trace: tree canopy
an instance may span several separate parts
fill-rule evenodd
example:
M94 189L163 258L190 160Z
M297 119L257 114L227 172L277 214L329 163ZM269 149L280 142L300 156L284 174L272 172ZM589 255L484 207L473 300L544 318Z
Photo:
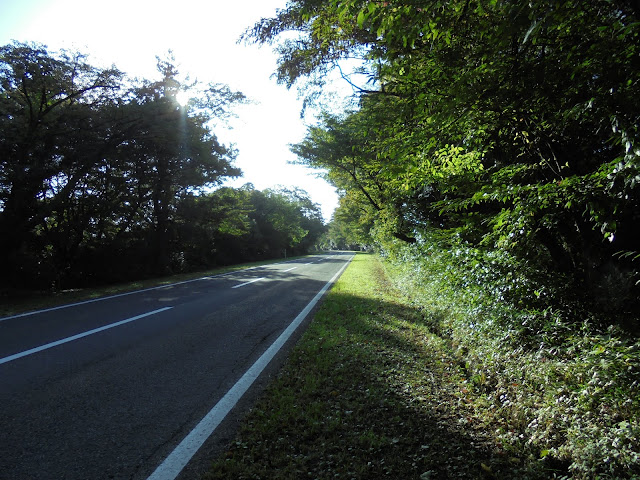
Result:
M302 163L327 170L327 178L343 192L340 210L378 236L374 240L382 245L391 237L409 242L421 239L425 232L439 231L452 241L458 239L486 250L502 250L545 271L568 276L591 293L603 289L602 277L612 273L625 293L625 306L637 300L640 155L638 139L640 70L640 11L635 2L601 0L556 2L540 0L530 2L478 1L331 1L294 0L274 18L260 20L246 35L258 43L274 43L283 32L297 32L279 44L278 80L290 86L322 83L328 70L355 57L365 60L368 83L360 83L358 108L339 115L324 115L317 126L310 127L306 139L292 148Z
M291 252L303 252L311 248L324 229L318 206L313 204L306 193L257 192L252 188L236 189L220 188L225 179L242 175L233 164L237 151L219 142L212 127L232 114L234 105L247 101L244 95L218 83L200 87L200 94L184 107L176 100L180 92L196 87L182 78L171 57L158 60L158 80L132 80L115 68L101 69L89 65L86 55L64 51L50 53L43 45L14 43L0 48L0 261L4 282L12 286L60 287L126 279L280 255L287 249Z

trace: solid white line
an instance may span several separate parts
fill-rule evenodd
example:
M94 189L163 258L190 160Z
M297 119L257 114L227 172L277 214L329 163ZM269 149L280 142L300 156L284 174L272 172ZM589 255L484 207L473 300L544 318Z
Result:
M259 281L264 279L266 277L262 277L255 279L232 287L231 287L232 289L239 288L252 283Z
M285 273L296 269L299 267L294 267L290 268L286 270L283 271L283 273Z
M146 480L175 480L182 470L194 455L259 376L265 368L302 322L324 294L345 269L353 257L351 257L333 277L324 286L275 341L195 427L166 458Z
M0 359L0 364L4 364L23 357L60 345L112 328L135 321L142 318L162 312L170 309L174 307L165 307L160 309L133 317L101 327L79 334L56 341L37 347L12 355Z

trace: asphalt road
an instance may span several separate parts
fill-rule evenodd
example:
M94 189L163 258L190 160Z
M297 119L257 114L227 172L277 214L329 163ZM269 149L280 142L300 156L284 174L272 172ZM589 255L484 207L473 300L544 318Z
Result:
M257 361L318 293L352 257L347 253L332 253L191 281L13 318L0 319L0 480L46 479L146 479L172 452Z

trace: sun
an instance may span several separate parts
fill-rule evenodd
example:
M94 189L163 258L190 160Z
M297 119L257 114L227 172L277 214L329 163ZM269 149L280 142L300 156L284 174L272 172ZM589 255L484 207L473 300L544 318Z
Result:
M191 97L188 92L184 91L178 91L180 92L176 93L175 98L176 102L181 106L186 106L189 102L191 98Z

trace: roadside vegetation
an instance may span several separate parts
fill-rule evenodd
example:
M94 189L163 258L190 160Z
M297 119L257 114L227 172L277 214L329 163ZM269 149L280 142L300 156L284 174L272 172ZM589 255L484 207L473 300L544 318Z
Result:
M390 399L410 408L397 417L413 423L418 402L410 401L415 369L418 386L434 386L443 395L426 406L437 421L456 423L466 437L486 438L486 460L477 461L471 444L462 446L475 466L458 457L463 474L429 460L413 471L399 469L395 474L438 478L478 476L509 478L639 478L640 470L639 376L640 372L640 106L640 10L637 3L620 0L587 0L510 2L491 0L380 1L368 0L289 0L287 7L247 31L246 38L259 44L275 44L279 57L276 75L283 84L299 87L308 104L323 105L320 94L331 71L339 71L355 92L351 106L343 111L327 108L301 142L291 147L301 164L318 168L342 195L325 238L329 246L365 248L379 255L389 285L374 293L354 293L348 301L361 306L361 296L377 298L356 314L347 304L336 314L335 337L349 336L355 316L395 332L377 340L380 352L401 351L396 339L420 330L424 352L407 362L399 377L378 367L372 352L355 341L344 341L347 358L365 358L372 375L398 387L376 390L380 383L362 383L368 374L350 363L351 387L365 403L367 387L384 402ZM412 454L416 441L389 458L375 449L370 457L399 465ZM368 402L367 408L393 431L394 423ZM446 358L454 373L440 374L437 358ZM340 471L338 476L364 476L362 472ZM446 459L453 456L447 446L437 449ZM329 296L327 304L339 303L339 296ZM393 325L406 320L404 331ZM405 436L391 434L400 443Z
M465 289L461 266L459 253L431 248L418 275L413 267L406 268L408 258L383 258L370 254L358 254L330 292L285 366L246 418L237 437L223 455L215 461L205 479L312 478L414 478L419 479L466 478L537 479L560 478L590 479L637 478L640 474L637 382L640 377L640 355L637 344L609 330L597 333L587 325L570 334L560 318L549 319L543 337L532 337L525 348L518 334L504 324L505 315L534 316L494 301L499 282L470 282L476 286Z
M261 191L248 184L236 189L222 186L227 179L243 174L233 165L238 151L219 142L216 134L238 105L247 102L245 96L226 85L195 83L179 72L172 57L158 59L157 79L133 79L114 67L103 69L90 65L87 54L69 51L49 51L45 45L16 42L0 47L0 272L0 296L15 296L28 291L58 291L108 285L241 263L308 253L325 229L320 209L303 190L285 187ZM177 101L184 96L193 97L185 105Z

